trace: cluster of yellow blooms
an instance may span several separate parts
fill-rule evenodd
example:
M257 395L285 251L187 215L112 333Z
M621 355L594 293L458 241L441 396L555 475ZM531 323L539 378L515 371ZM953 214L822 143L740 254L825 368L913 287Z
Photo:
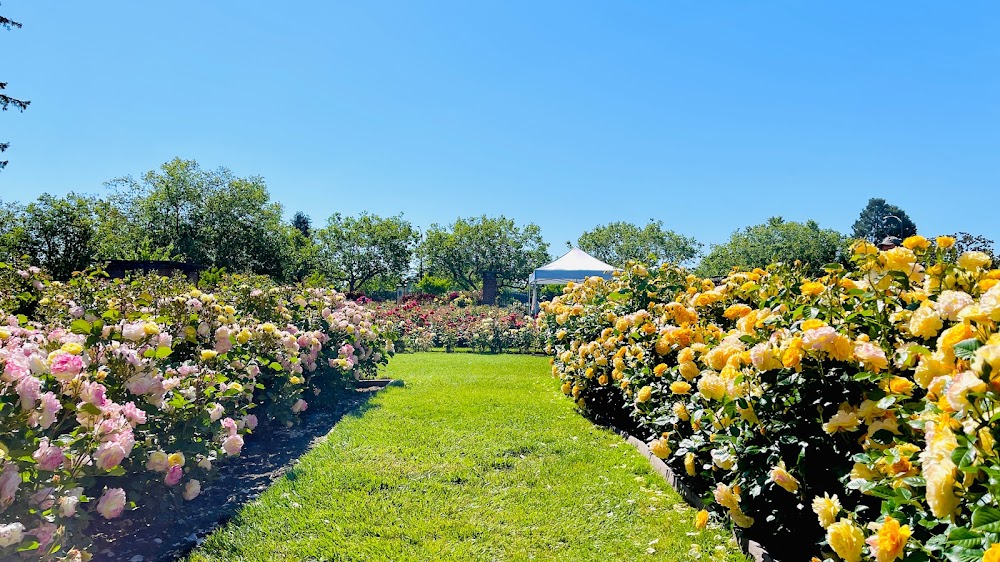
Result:
M1000 459L993 445L1000 431L1000 269L991 269L991 256L979 251L957 253L954 238L911 236L899 247L883 251L864 241L853 246L852 271L830 263L823 277L802 279L794 267L780 265L733 273L719 281L703 279L669 266L652 271L635 263L609 281L596 277L568 286L563 295L544 305L538 322L548 330L553 375L563 380L562 389L586 411L609 407L611 395L623 396L639 426L658 436L650 444L652 452L715 490L715 500L737 526L750 527L768 513L768 494L792 494L815 511L826 534L821 549L848 562L866 559L888 562L919 551L942 560L955 549L1000 562L1000 523L983 524L1000 489ZM793 430L820 439L841 455L842 479L828 482L799 481L801 456L788 456L776 433ZM752 473L760 463L747 458L766 448L771 464L765 474ZM749 507L740 492L763 479L770 483L753 491ZM965 540L953 545L947 540L958 528ZM934 538L935 549L922 547Z

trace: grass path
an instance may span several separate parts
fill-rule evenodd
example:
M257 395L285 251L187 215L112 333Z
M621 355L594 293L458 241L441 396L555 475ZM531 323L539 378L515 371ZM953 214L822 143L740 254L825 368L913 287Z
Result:
M429 353L394 357L386 375L404 380L405 387L390 387L374 397L364 410L347 417L284 478L212 536L189 558L193 561L224 560L434 561L443 560L568 560L572 561L689 560L693 542L709 560L744 561L723 530L694 531L693 513L637 452L612 433L594 426L574 411L571 401L559 394L544 357Z

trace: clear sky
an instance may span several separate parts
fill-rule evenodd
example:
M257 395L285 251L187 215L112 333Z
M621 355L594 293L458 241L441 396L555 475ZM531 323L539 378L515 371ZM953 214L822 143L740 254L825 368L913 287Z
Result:
M28 112L0 114L0 139L11 142L8 168L0 174L0 198L27 201L46 191L101 193L106 179L147 171L176 156L198 160L206 168L226 166L239 175L261 175L289 215L302 209L319 225L332 213L403 214L418 227L459 217L496 213L540 225L556 256L584 230L616 219L644 223L652 217L707 244L724 242L732 231L779 215L847 232L869 197L883 197L906 210L926 236L965 230L1000 241L1000 8L996 1L631 1L305 1L204 0L138 1L3 0L0 12L25 24L23 30L0 31L0 79L9 83L8 94L32 100Z

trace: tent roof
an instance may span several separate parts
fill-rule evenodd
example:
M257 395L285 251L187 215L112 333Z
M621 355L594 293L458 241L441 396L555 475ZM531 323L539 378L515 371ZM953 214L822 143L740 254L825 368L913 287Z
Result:
M611 277L611 272L617 269L577 248L572 248L571 250L556 260L535 270L529 278L529 283L540 284L564 284L570 281L579 282L590 276Z

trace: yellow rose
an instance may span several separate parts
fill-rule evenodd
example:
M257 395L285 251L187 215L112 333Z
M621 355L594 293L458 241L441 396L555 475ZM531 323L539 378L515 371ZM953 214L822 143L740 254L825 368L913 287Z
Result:
M67 342L61 346L61 350L69 354L74 355L79 355L83 351L83 347L81 344L74 342Z
M561 386L561 390L563 394L569 395L571 391L573 386L571 381L565 381Z
M668 366L662 363L655 366L653 370L654 376L658 377L662 377Z
M202 361L208 361L215 358L218 354L218 352L214 350L206 350L201 350L200 357Z
M982 562L1000 562L1000 543L993 543L989 548L984 554Z
M169 455L167 459L168 463L168 466L183 466L186 460L184 454L180 452L176 452Z
M796 478L789 473L786 469L780 466L774 466L770 472L770 478L774 483L791 493L795 493L798 489L799 483Z
M673 411L676 416L682 421L688 421L690 418L689 412L684 404L680 402L676 402L673 406Z
M650 443L649 447L651 452L660 459L664 459L670 456L671 451L665 438L660 438Z
M905 545L911 534L910 528L906 525L900 526L899 522L890 516L887 516L885 521L879 529L877 534L870 543L877 562L891 562L896 559L902 557Z
M957 259L957 265L965 269L970 270L982 268L987 268L991 265L991 260L988 254L978 251L969 251L964 253Z
M689 452L685 455L684 462L685 469L686 473L690 476L695 476L696 472L695 455Z
M598 383L602 385L602 386L607 384L608 382L608 378L606 374L603 374L598 377Z
M923 250L929 248L930 244L929 240L920 235L915 235L905 238L902 244L905 248L912 250L920 249Z
M936 244L939 248L944 249L951 248L955 244L956 240L954 237L948 236L938 236L936 239Z
M916 261L916 257L910 249L902 247L896 247L880 253L880 259L884 264L885 269L889 271L897 271L909 273L913 268Z
M695 525L696 529L701 530L705 529L707 525L709 518L709 514L707 510L703 509L696 513L695 520Z
M719 375L713 372L708 372L702 376L698 383L698 389L701 394L707 398L713 400L720 400L726 395L726 383Z
M908 328L911 334L917 337L926 339L936 336L943 326L943 322L933 306L921 305L917 310L913 312L908 324Z
M854 411L846 409L842 406L840 410L830 418L830 420L822 425L822 429L831 435L841 431L856 431L859 427L860 421Z
M724 317L728 319L733 320L744 317L751 312L752 308L746 304L738 303L739 304L734 304L728 307L723 314Z
M154 323L148 322L143 325L143 331L147 336L151 335L160 334L160 327Z
M649 401L651 397L652 389L649 385L643 387L638 391L637 396L637 403L644 403Z
M877 247L870 243L864 240L859 240L853 245L852 249L852 253L857 256L860 255L877 255L879 251Z
M670 389L673 394L688 394L692 388L691 385L686 382L682 381L676 381L670 384Z
M828 325L824 321L814 318L803 321L801 328L802 331L806 331L822 327Z
M812 281L801 284L800 288L802 295L812 296L816 296L820 294L824 291L825 287L822 283Z
M839 522L831 524L827 529L827 541L836 554L846 562L860 562L861 558L862 550L865 544L865 540L864 535L861 529L847 519L841 519Z
M820 525L825 529L832 525L836 521L836 517L842 508L837 495L830 496L826 492L823 497L816 497L812 503L812 508L818 517Z
M691 361L682 361L679 366L679 372L686 380L690 381L697 377L700 372L700 370L695 362Z

